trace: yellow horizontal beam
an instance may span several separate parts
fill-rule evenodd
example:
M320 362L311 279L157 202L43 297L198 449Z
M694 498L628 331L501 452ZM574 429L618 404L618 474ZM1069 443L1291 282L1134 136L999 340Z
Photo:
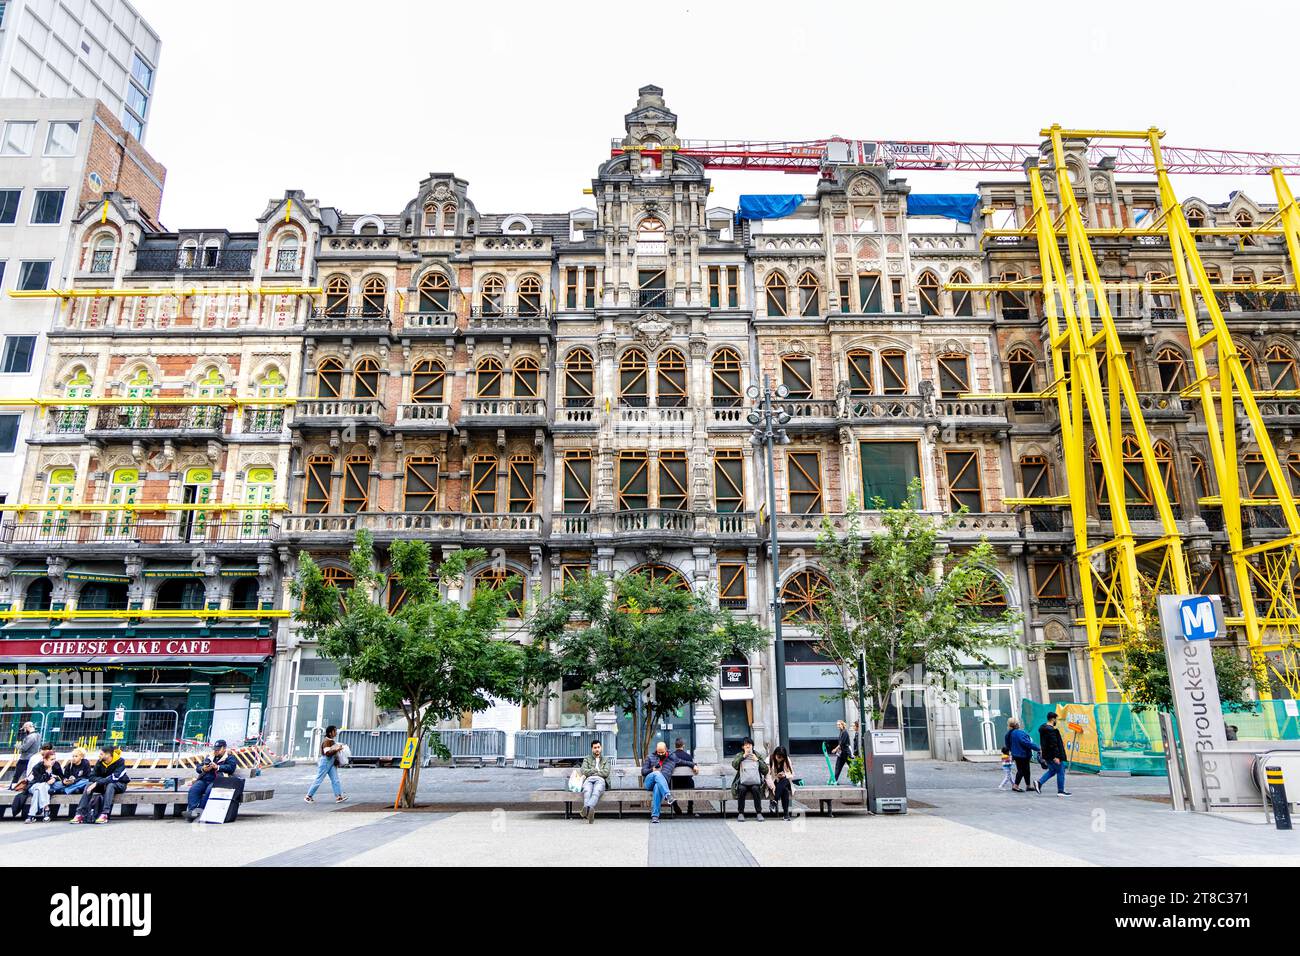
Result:
M1189 232L1198 236L1241 236L1252 235L1275 236L1285 235L1285 231L1279 226L1255 225L1239 226L1215 226L1189 227ZM1089 227L1085 231L1088 236L1103 238L1132 237L1158 238L1167 236L1166 230L1147 227L1134 226L1130 227ZM1026 227L1014 229L985 229L979 234L983 237L996 238L1034 238L1037 232L1036 228ZM1057 228L1055 234L1061 237L1067 236L1067 229Z
M1067 495L1039 497L1010 497L1002 499L1005 506L1030 506L1034 505L1055 506L1062 506L1070 504L1071 498Z
M0 620L59 620L82 619L105 620L142 619L239 619L284 618L290 616L291 611L284 609L260 610L210 610L206 609L184 610L85 610L74 609L70 610L16 610L0 611Z
M1038 279L1021 279L1007 282L967 283L944 283L945 290L953 290L992 292L1013 291L1043 291L1043 282ZM1293 285L1280 285L1273 283L1254 282L1250 283L1210 283L1210 291L1229 293L1235 292L1294 293L1300 292L1300 287ZM1163 281L1126 280L1122 281L1102 281L1103 289L1177 293L1179 289L1176 283ZM1073 285L1068 283L1067 288L1073 290ZM1089 284L1088 289L1094 288Z
M1058 132L1061 137L1074 139L1081 138L1132 139L1149 140L1153 132L1159 138L1164 138L1165 132L1154 127L1143 130L1109 130L1065 129L1056 126L1040 130L1040 136L1049 137Z
M62 408L72 410L103 406L135 407L139 406L158 407L222 407L263 406L286 407L295 404L299 399L291 397L263 398L225 396L212 398L183 397L139 398L56 398L52 397L34 398L0 398L0 407L23 407Z
M81 289L11 290L7 293L13 298L123 298L168 296L175 297L187 297L199 295L255 295L259 296L276 295L318 295L323 293L323 287L230 287L202 288L147 287L138 289L111 288L99 289Z
M112 504L102 503L74 502L61 504L49 503L40 504L20 503L0 504L0 512L77 512L81 511L102 512L127 512L188 511L211 512L242 511L289 511L289 504L280 502L259 504L241 503L218 503L190 504L157 502Z

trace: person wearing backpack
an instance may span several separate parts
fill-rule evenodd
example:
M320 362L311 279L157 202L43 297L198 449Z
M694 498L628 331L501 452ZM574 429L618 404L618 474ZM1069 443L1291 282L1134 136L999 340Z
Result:
M732 760L732 765L736 772L732 785L732 792L738 802L737 821L745 821L744 809L747 796L752 796L757 821L762 822L764 818L761 812L761 800L765 779L768 775L769 769L767 762L755 749L753 739L746 737L742 744L742 751Z
M347 799L343 792L337 770L340 752L344 749L343 745L336 742L337 726L331 725L326 728L319 752L316 776L304 799L309 803L314 802L314 795L327 775L330 780L336 802L343 802Z

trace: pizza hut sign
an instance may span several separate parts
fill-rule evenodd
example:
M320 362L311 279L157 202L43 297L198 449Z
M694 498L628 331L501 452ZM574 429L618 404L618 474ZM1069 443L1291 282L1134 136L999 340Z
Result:
M721 686L725 688L746 688L750 686L749 669L748 665L723 665L721 676Z

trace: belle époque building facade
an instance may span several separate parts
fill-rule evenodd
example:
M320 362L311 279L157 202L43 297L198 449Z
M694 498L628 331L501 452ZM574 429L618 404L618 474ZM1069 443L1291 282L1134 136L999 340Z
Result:
M462 178L431 173L399 213L345 214L292 191L266 205L253 232L159 231L118 194L83 209L72 237L82 261L57 309L40 397L51 400L30 440L21 503L4 518L0 598L21 614L3 626L34 667L75 667L90 649L114 664L113 704L202 714L228 707L291 753L304 752L317 725L373 726L379 719L367 687L344 688L291 621L288 585L305 550L346 588L348 550L358 529L374 534L382 571L392 539L422 537L438 557L458 548L484 548L487 558L469 571L464 593L512 574L521 578L504 638L521 638L530 606L577 574L643 571L677 581L770 629L773 611L767 520L777 522L792 744L809 752L834 735L839 677L818 654L809 622L821 580L815 540L824 515L840 527L851 501L902 500L915 479L927 512L968 511L945 537L945 554L990 541L999 586L977 600L1019 611L1022 642L1004 661L1019 677L971 668L954 696L937 694L920 673L895 698L910 749L949 758L995 750L1021 696L1052 701L1104 699L1090 684L1066 507L1006 505L1006 500L1065 493L1054 404L1037 397L1049 383L1041 304L1031 294L966 292L959 286L1039 274L1032 241L981 239L983 228L1027 221L1027 181L984 182L972 223L908 217L909 184L882 166L835 166L786 218L753 221L709 205L710 183L699 163L676 152L677 124L658 87L643 87L614 154L596 168L589 207L562 213L479 213ZM1214 494L1197 411L1180 396L1190 365L1183 322L1170 302L1135 293L1115 310L1201 586L1236 600L1224 575L1222 522L1196 499ZM770 748L776 729L772 649L724 664L715 696L668 719L663 736L687 738L704 759L733 751L747 734ZM1296 311L1288 296L1224 296L1263 387L1295 388ZM776 515L768 516L764 453L750 442L748 388L767 379L788 388L789 440L775 455ZM1126 225L1157 209L1153 182L1124 182L1098 167L1076 182L1091 223ZM1285 249L1261 236L1246 245L1208 237L1200 251L1224 279L1263 281L1285 267ZM548 702L504 718L524 727L628 727L633 715L591 714L562 683ZM1172 271L1162 245L1118 238L1098 252L1104 277L1146 279ZM1226 205L1185 204L1205 224L1266 219L1271 210L1237 193ZM1293 422L1278 402L1278 437L1288 453ZM1247 452L1243 479L1259 481Z

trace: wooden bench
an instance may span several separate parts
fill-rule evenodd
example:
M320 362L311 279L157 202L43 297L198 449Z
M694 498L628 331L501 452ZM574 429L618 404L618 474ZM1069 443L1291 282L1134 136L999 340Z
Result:
M797 804L807 807L816 802L819 814L833 816L835 804L844 807L865 807L863 790L857 787L815 786L795 786L792 795L792 805ZM615 806L621 819L625 808L651 808L653 796L649 790L632 788L605 789L597 808ZM727 802L737 802L730 788L698 788L674 790L672 794L678 804L715 803L719 808L719 815L725 817ZM581 805L582 795L563 788L533 790L529 801L545 805L563 805L566 819L572 818L575 803Z
M114 798L114 808L120 808L121 816L134 817L141 806L151 807L154 819L163 819L170 805L174 817L183 817L188 803L188 781L192 781L193 777L177 778L185 783L176 789L167 789L132 783L126 791L116 794ZM52 794L50 798L51 816L57 818L60 807L74 808L80 802L81 794ZM250 802L269 800L274 796L274 789L269 787L251 788L246 785L241 798L241 805ZM8 813L18 794L12 791L0 790L0 818Z

